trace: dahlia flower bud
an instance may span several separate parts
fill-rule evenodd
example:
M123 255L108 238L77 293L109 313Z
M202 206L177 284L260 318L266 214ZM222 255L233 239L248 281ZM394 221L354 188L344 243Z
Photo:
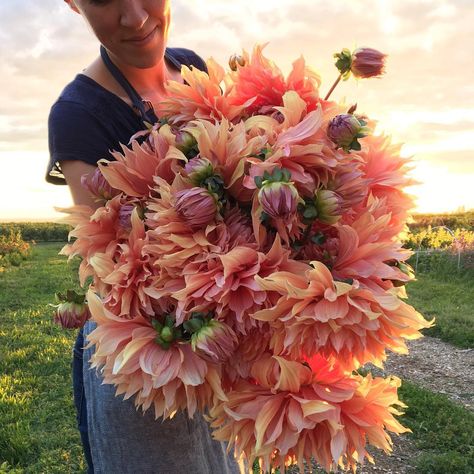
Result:
M191 339L191 345L193 350L202 358L210 362L217 363L225 362L234 352L238 341L235 333L227 324L211 319L203 324L201 328L192 334Z
M358 78L367 78L379 76L385 72L385 61L386 55L377 50L370 48L359 48L351 53L349 49L345 48L339 53L334 54L334 56L337 60L335 64L341 75L346 80L349 78L351 73Z
M191 181L194 186L200 186L205 180L213 175L214 171L212 163L206 158L197 157L188 161L185 167L185 171L188 177Z
M119 225L125 229L131 229L131 216L134 209L134 206L130 204L126 204L122 205L119 211Z
M301 200L297 190L292 182L267 182L259 189L258 198L264 212L272 218L280 218L286 220L296 213L298 204Z
M197 145L197 142L193 135L187 131L181 130L176 135L175 143L177 148L184 154L187 155L189 152L194 151Z
M56 294L56 300L60 303L57 305L49 305L56 308L54 315L54 322L66 329L72 329L81 328L90 317L90 314L87 303L85 303L85 295L80 295L71 290L68 290L66 296L59 293Z
M243 68L246 64L245 58L244 57L237 54L232 54L229 60L229 66L232 71L237 71L239 66Z
M81 183L83 187L87 189L97 202L110 200L113 197L117 195L119 191L111 187L109 183L107 182L100 169L101 168L97 168L91 173L85 174L81 176Z
M361 150L361 146L357 139L367 136L370 130L366 125L365 121L361 119L359 120L355 115L349 114L341 114L334 117L329 123L327 131L328 138L336 144L337 148L341 148L348 153L351 149L357 151Z
M321 189L315 192L315 205L317 212L317 216L318 220L324 223L331 225L336 223L341 217L340 213L341 211L341 199L339 195L333 191L325 189Z
M382 75L385 71L385 63L386 55L377 50L370 48L358 48L352 54L352 60L350 69L354 76L358 78L368 78Z
M157 334L155 342L164 349L167 350L171 347L172 343L178 340L182 339L182 333L181 328L175 326L175 319L173 315L167 314L163 323L155 319L151 319L151 323Z
M194 187L189 189L185 189L176 193L176 202L175 207L177 211L184 219L189 226L194 230L196 230L204 227L215 219L218 208L218 201L216 195L201 187Z
M143 220L145 216L144 210L141 206L137 205L129 204L123 204L120 208L118 217L119 223L121 227L127 230L131 230L132 226L131 221L131 216L136 207L139 217Z

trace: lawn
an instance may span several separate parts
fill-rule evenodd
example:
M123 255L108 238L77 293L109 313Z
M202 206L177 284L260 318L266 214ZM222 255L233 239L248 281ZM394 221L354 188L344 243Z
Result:
M45 243L34 246L32 258L18 267L13 267L0 274L0 473L71 473L84 472L84 463L75 421L70 373L71 351L76 331L64 331L51 322L51 308L47 306L53 299L54 293L75 286L77 265L66 266L65 258L57 255L62 243ZM472 441L469 434L474 432L473 414L456 406L443 397L432 394L411 384L404 384L399 396L410 406L403 421L414 430L416 444L427 454L418 461L418 473L454 472L468 473L469 451L472 458ZM433 333L461 345L472 344L473 296L473 282L455 277L443 278L429 274L420 274L418 281L411 284L409 290L410 302L429 317L436 316L439 324Z
M453 262L441 261L433 262L428 272L423 266L417 274L417 280L409 283L407 290L409 302L428 319L436 318L435 326L425 331L426 335L434 336L462 348L474 348L474 273L473 269L458 272Z
M1 317L0 346L0 461L3 471L12 472L50 473L80 473L84 467L79 435L75 427L75 423L70 373L71 353L75 333L62 330L51 322L51 309L47 304L52 302L55 291L60 291L73 286L73 269L65 264L65 258L57 255L61 243L35 245L32 258L18 267L13 267L0 275L0 313ZM14 466L19 469L11 470L6 466Z

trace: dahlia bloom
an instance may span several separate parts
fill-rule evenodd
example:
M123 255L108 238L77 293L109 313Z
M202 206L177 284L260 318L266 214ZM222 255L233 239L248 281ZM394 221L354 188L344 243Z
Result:
M181 74L185 82L184 85L178 82L170 81L167 86L168 97L161 101L157 109L157 115L166 116L173 124L182 124L197 119L216 121L224 119L233 120L243 111L248 104L244 102L238 105L230 101L228 97L228 91L222 91L220 84L224 81L225 73L223 68L210 58L207 62L208 74L195 68L182 67Z
M312 364L332 379L321 387L311 366L289 361L280 357L261 359L253 372L258 378L258 386L244 381L237 383L234 390L228 393L228 400L216 404L210 413L214 430L213 435L217 440L234 440L236 454L245 457L250 464L259 456L263 472L296 464L302 469L314 459L329 472L340 467L353 470L366 458L374 462L366 450L367 441L388 453L392 450L390 437L385 429L397 434L408 432L394 419L394 414L401 414L392 405L405 406L396 398L396 390L400 383L398 378L378 378L344 375L337 369L329 369L328 362L321 359Z
M338 362L349 370L356 369L368 361L380 366L386 358L386 348L398 353L407 353L407 348L404 339L415 339L421 337L419 330L428 327L432 324L424 320L420 314L388 291L375 293L368 288L361 287L355 281L351 284L334 280L326 266L319 262L312 262L313 269L307 269L306 274L296 275L289 272L277 272L265 278L255 277L262 290L278 292L281 296L274 306L254 313L252 318L270 323L274 329L271 344L274 354L287 354L294 358L301 354L312 354L319 353Z
M145 146L139 145L136 141L132 142L131 149L126 146L122 145L122 153L116 152L112 153L116 161L99 160L99 166L100 170L110 185L132 197L143 198L147 197L154 182L153 178L156 174L171 182L179 168L177 164L180 160L185 161L184 155L175 148L171 148L165 138L158 133L154 138L156 147L153 151Z
M245 108L248 113L264 113L268 110L274 109L283 105L282 98L286 92L294 90L299 94L306 103L308 111L314 110L319 102L318 90L320 83L320 78L318 74L305 65L305 60L301 58L293 63L293 68L286 79L275 63L264 56L263 51L265 45L257 45L250 56L245 50L242 57L245 65L237 68L232 74L233 87L229 95L229 99L232 104L239 105L247 104Z
M164 349L154 341L157 334L150 321L139 316L131 321L119 317L107 310L100 298L90 289L87 296L91 313L91 319L97 323L97 328L88 335L89 346L96 344L96 350L91 360L93 368L100 368L105 383L117 385L117 395L124 394L126 399L135 394L135 405L146 410L153 405L156 417L172 417L177 409L187 409L191 418L197 408L202 409L215 398L225 400L226 398L220 386L218 368L207 363L192 351L190 344L175 343L168 349Z

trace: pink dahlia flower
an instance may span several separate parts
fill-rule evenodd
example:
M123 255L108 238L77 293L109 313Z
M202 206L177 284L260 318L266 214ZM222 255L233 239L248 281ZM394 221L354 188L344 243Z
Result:
M224 69L214 60L210 59L206 62L209 73L201 71L197 68L190 68L183 66L181 73L184 80L184 84L172 80L167 84L168 97L161 101L157 109L158 116L167 117L173 124L181 124L197 119L205 119L215 121L225 118L232 120L241 114L247 104L234 105L230 102L227 92L222 90L221 85L226 75Z
M99 166L102 173L110 184L115 188L122 191L130 197L147 198L150 193L150 189L154 187L155 182L153 177L158 176L171 183L181 167L177 162L183 157L182 153L170 146L166 138L160 134L161 131L153 134L153 148L145 143L141 145L133 141L130 148L122 144L122 153L118 152L112 152L116 161L109 161L103 160L99 161Z
M95 345L95 352L91 359L92 367L101 369L105 384L114 384L117 388L116 395L124 394L126 399L135 396L134 402L137 407L141 406L144 411L153 406L157 417L172 417L177 410L188 409L188 414L191 418L196 410L202 410L211 404L214 397L224 400L225 396L220 385L220 376L215 366L206 362L193 352L190 344L174 343L166 350L156 342L157 333L148 319L138 316L132 320L121 318L107 310L100 298L90 289L88 297L92 320L97 323L97 328L87 336L89 344Z
M273 328L271 347L274 353L283 354L296 358L304 354L309 355L319 353L325 357L336 359L346 370L354 370L368 361L380 366L386 358L386 349L399 353L407 353L405 339L415 339L422 336L419 331L432 325L410 306L389 291L372 290L361 286L356 282L351 283L336 281L327 267L319 262L311 262L314 268L304 273L277 272L266 278L255 277L259 287L269 292L278 292L282 296L273 307L261 310L252 315L255 319L270 323Z
M372 460L366 449L367 443L390 453L392 444L388 431L398 434L409 431L395 419L394 414L401 414L395 406L404 406L397 398L397 388L401 385L398 378L376 378L345 374L339 370L333 370L325 360L303 364L280 357L267 358L263 356L253 370L257 382L239 381L227 395L227 400L219 402L210 410L214 438L235 444L236 456L243 455L250 464L259 456L263 472L272 471L278 467L283 471L285 467L296 462L301 470L314 459L328 471L341 467L345 470L354 469L365 459Z
M245 65L240 67L232 74L234 82L229 98L234 105L241 105L246 104L245 112L252 114L259 113L263 114L274 111L274 107L283 106L283 95L289 91L296 91L304 101L309 111L315 110L319 102L319 95L318 90L320 83L320 78L318 74L307 66L302 57L293 63L293 68L286 80L281 70L275 63L263 55L264 46L258 44L250 55L244 51L243 58Z
M196 230L201 229L215 220L218 208L218 202L216 196L203 188L196 187L189 189L185 189L176 193L176 202L175 206L177 211L191 228Z

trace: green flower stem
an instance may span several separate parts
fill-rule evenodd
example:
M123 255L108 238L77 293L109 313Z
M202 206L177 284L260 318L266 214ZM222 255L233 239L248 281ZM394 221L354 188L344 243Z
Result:
M296 259L296 258L301 252L308 241L310 236L313 223L312 221L311 223L307 225L306 229L304 231L301 240L297 243L302 246L297 251L293 258Z
M324 100L328 100L328 99L340 81L342 77L342 75L341 73L327 94Z

